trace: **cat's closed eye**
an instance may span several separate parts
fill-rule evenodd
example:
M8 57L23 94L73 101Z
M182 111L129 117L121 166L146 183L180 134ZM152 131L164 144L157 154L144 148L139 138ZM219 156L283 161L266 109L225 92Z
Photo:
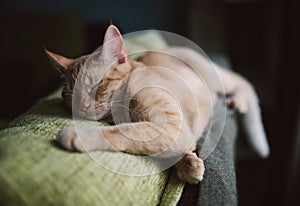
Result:
M91 88L92 92L94 90L98 90L96 89L102 84L103 80L101 80L93 86Z

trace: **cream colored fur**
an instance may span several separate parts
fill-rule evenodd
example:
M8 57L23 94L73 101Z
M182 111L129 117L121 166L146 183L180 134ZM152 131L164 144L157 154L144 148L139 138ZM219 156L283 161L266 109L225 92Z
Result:
M87 68L86 77L80 77L81 81L77 89L80 93L78 107L73 103L73 110L80 116L90 119L107 119L116 125L111 126L93 127L80 129L72 127L64 128L58 135L58 141L67 149L82 152L97 150L122 151L135 154L150 155L161 158L182 158L175 165L179 179L194 185L203 179L204 169L204 162L193 151L196 147L196 142L204 133L211 120L213 109L217 101L219 93L232 94L228 102L233 105L243 116L243 121L254 149L263 157L268 156L269 150L261 119L257 97L251 85L243 78L235 73L213 64L200 54L188 48L180 47L172 47L146 54L138 62L127 59L121 35L115 26L109 26L104 39L104 49L99 57L93 60L95 65ZM74 78L74 71L78 72L82 59L76 60L71 60L47 51L50 57L61 66L66 75ZM72 89L77 90L67 83L64 89L64 97L68 104L72 105L71 101L73 96ZM113 63L109 68L104 68L105 62ZM90 97L95 88L96 100ZM110 43L113 38L117 38L115 43ZM217 87L216 80L221 82ZM64 65L65 61L69 65Z

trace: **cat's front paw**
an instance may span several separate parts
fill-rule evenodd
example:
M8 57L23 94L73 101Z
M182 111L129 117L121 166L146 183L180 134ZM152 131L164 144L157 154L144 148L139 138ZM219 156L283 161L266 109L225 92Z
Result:
M58 142L67 149L73 151L81 152L85 152L97 150L108 150L111 148L109 143L104 139L102 134L97 127L85 128L65 127L58 133L57 138Z
M188 152L175 166L177 170L177 175L179 179L190 184L196 184L203 180L203 177L205 169L203 160L198 157L197 156L194 152Z
M57 135L57 140L61 145L67 149L72 151L75 150L73 142L77 138L77 134L75 128L73 127L64 127Z
M73 127L65 127L58 133L57 138L58 141L62 146L71 151L84 152L88 151L87 150L87 148L85 148L82 142L78 136L78 129L76 129Z

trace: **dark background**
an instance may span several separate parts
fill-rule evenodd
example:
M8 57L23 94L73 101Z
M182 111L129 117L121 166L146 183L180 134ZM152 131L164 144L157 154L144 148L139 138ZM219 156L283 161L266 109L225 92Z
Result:
M169 0L135 1L59 0L1 0L0 5L0 20L1 24L0 41L0 90L1 94L0 109L0 122L2 128L12 119L26 110L36 101L58 87L60 83L59 73L50 65L43 51L44 46L53 51L72 57L91 52L102 44L103 33L108 25L111 18L123 33L147 29L158 29L176 33L186 37L198 44L203 50L210 54L217 54L228 58L233 69L247 77L256 87L260 99L265 123L271 147L271 157L266 160L258 159L244 143L243 138L239 138L237 165L239 204L243 206L252 205L300 205L300 198L296 196L300 191L300 148L299 71L299 40L300 34L298 29L300 17L296 1L246 0L191 0L179 1Z

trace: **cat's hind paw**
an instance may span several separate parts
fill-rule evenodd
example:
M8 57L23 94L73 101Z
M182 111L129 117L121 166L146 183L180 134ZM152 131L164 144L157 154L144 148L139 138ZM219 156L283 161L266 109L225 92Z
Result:
M248 111L248 104L247 99L243 94L239 93L234 93L232 94L226 95L226 101L227 105L229 108L237 110L239 113L244 114Z
M203 160L198 157L197 156L194 152L190 152L186 154L185 155L175 166L175 167L177 171L177 175L179 179L190 184L196 184L203 180L203 177L205 169Z

